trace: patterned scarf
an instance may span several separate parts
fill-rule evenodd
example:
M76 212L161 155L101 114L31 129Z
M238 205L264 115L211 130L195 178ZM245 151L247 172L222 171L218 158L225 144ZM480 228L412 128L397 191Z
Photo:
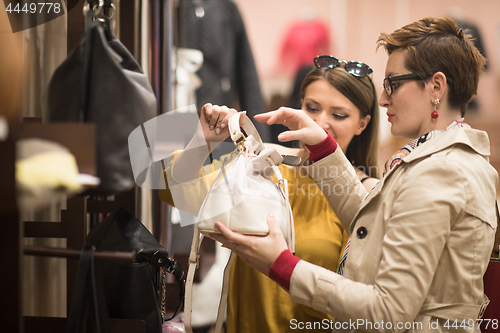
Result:
M385 164L384 171L383 175L385 176L388 172L401 162L403 158L411 153L414 149L445 131L457 128L471 128L468 124L464 123L464 117L454 121L444 130L435 130L423 135L418 138L413 140L405 146L396 152ZM350 237L343 252L337 272L338 274L343 275L345 263L350 245Z
M403 158L411 153L414 149L445 131L452 129L463 127L470 128L468 124L464 123L464 117L454 121L444 130L438 130L432 131L417 138L413 140L405 146L396 152L385 164L384 169L383 176L401 162Z

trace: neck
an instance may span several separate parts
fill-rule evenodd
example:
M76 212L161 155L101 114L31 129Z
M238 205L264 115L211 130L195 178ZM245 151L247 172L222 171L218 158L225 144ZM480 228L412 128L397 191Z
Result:
M428 125L420 131L419 135L416 137L419 137L423 135L432 131L439 130L446 130L447 127L454 121L458 119L462 118L460 112L445 112L443 111L439 113L439 117L436 119L432 119Z

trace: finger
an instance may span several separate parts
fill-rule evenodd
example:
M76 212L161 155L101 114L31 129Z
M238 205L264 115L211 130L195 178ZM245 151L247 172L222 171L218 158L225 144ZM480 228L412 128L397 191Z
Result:
M267 113L267 118L266 122L268 125L277 124L281 124L284 118L286 117L281 117L282 112L281 112L278 110L274 111L272 111Z
M215 129L220 117L221 113L222 111L223 113L223 107L221 107L217 105L213 105L212 108L212 113L209 122L209 128L210 130L214 130Z
M278 139L280 142L284 142L296 140L303 140L306 133L306 130L304 129L299 129L301 130L287 131L282 132L278 135Z
M219 229L224 237L230 242L236 243L239 244L245 244L247 243L246 238L244 235L234 232L228 228L228 227L223 224L219 222L215 222L215 226Z
M267 225L268 223L270 233L282 233L278 223L276 219L272 213L269 213L267 217Z
M254 119L259 122L267 122L268 120L271 116L274 111L270 111L270 112L261 113L253 116Z
M293 113L299 111L290 108L282 107L277 110L259 114L254 116L254 119L260 122L265 122L269 125L276 124L282 124L284 120L289 118L295 114Z
M229 241L227 238L220 234L212 233L210 233L209 236L211 238L219 242L220 242L222 247L228 249L232 251L235 251L236 247L236 245L240 245L239 244Z
M209 237L223 244L226 244L231 242L227 239L227 238L220 234L215 233L211 233L210 232Z
M240 127L244 125L245 120L247 111L243 111L240 113L242 113L239 119L239 123Z
M222 123L222 122L229 112L231 110L226 106L221 106L218 118L216 121L214 125L216 129L216 130L218 133L215 134L219 134L220 132L220 128ZM217 131L218 128L219 130L219 131Z
M270 117L267 122L269 124L284 124L285 119L286 121L291 120L296 117L298 112L301 110L297 110L290 108L285 107L281 107L277 110L272 112ZM291 124L287 123L286 125L287 127Z
M270 237L276 241L274 242L280 242L282 243L284 248L288 248L288 247L287 241L282 231L278 222L273 215L274 214L268 214L267 221L267 222L269 229L269 236L267 237ZM281 251L278 252L281 253Z
M211 103L207 103L203 105L200 116L202 116L204 115L207 122L209 122L212 115L212 110L213 106Z
M234 115L238 113L238 111L232 108L230 110L229 108L227 114L223 117L220 124L219 130L218 132L216 128L216 134L222 133L225 128L228 128L228 123L230 118ZM240 124L241 122L241 118L243 117L240 117ZM244 110L243 112L245 112Z
M221 121L220 125L216 130L216 134L219 134L224 131L224 129L228 127L229 118L230 118L235 114L232 112L228 112L225 116ZM231 110L233 110L232 108Z

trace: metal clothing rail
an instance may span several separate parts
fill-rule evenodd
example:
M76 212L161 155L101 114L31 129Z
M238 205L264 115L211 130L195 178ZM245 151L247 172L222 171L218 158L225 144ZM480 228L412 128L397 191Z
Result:
M24 254L28 255L50 257L55 257L73 259L79 259L80 257L81 251L76 250L72 249L51 247L29 246L24 246ZM94 258L97 260L101 260L117 262L122 263L134 263L136 258L136 252L134 251L129 252L107 251L94 251Z

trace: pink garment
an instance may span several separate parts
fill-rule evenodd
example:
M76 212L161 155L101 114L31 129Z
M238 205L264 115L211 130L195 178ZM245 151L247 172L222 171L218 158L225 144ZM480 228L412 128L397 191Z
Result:
M327 25L322 22L315 20L311 20L309 21L300 21L293 24L288 30L285 35L283 44L280 55L280 60L285 69L295 73L297 72L299 68L305 65L309 65L313 63L313 58L319 55L329 54L330 44L329 29Z

